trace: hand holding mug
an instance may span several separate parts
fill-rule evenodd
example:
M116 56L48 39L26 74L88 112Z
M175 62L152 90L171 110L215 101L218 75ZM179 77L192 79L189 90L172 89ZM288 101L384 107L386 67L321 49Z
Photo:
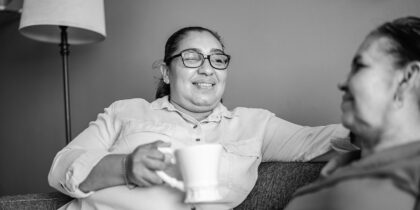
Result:
M161 178L156 175L156 171L164 170L170 164L169 160L172 158L158 150L158 148L165 148L170 146L170 142L164 142L159 140L148 144L138 146L132 153L127 156L125 168L127 181L132 184L136 185L140 187L149 187L155 185L162 184L163 182Z

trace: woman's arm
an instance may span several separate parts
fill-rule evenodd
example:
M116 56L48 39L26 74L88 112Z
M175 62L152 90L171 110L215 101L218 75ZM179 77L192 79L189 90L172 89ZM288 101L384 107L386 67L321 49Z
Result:
M125 165L124 161L127 155L118 154L118 155L114 154L110 154L101 159L94 167L89 174L85 180L79 186L80 190L86 193L113 186L120 185L125 185L125 178L126 174L124 165Z
M115 103L108 108L106 108L104 113L99 114L97 120L90 123L88 127L82 132L57 154L55 157L48 176L49 184L56 189L64 193L73 197L85 197L89 195L80 190L79 187L82 181L85 180L95 166L103 160L108 160L108 158L104 159L109 153L109 149L114 142L121 128L120 122L114 118L114 111ZM121 164L111 166L111 170L119 171L118 167ZM116 161L113 156L112 160Z
M316 157L310 160L312 162L326 162L330 160L334 157L338 155L339 153L336 151L332 149L332 150L327 151L327 152Z
M334 124L325 126L311 127L297 125L284 120L275 116L272 116L267 124L267 127L265 133L263 145L263 161L307 161L311 160L324 161L336 154L332 151L333 147L332 142L349 141L348 138L349 131L339 124Z
M104 157L92 170L84 181L80 185L80 189L85 192L94 191L105 188L118 185L130 185L142 187L147 187L163 183L161 179L155 173L156 170L163 170L166 168L170 158L167 157L156 148L170 146L169 143L161 141L156 141L152 143L139 146L129 155L111 154Z

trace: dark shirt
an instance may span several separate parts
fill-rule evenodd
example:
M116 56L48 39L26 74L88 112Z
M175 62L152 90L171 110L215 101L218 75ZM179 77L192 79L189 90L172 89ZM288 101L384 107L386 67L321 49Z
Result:
M390 209L396 210L411 209L420 209L419 203L420 173L420 141L415 142L387 149L370 155L360 159L360 151L352 152L345 155L353 158L344 165L338 167L326 176L321 176L319 180L298 190L295 194L295 198L290 202L286 209L288 210L309 209L320 209L327 210L338 209L342 210L349 209L379 209L383 210Z

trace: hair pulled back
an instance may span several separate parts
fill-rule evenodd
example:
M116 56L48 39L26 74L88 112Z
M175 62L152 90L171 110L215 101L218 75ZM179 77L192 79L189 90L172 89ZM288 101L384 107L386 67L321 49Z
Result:
M394 20L390 22L384 23L371 33L371 35L378 36L385 36L391 40L391 46L388 53L394 56L396 60L396 67L402 67L413 61L420 61L420 18L411 16L407 17L399 18Z

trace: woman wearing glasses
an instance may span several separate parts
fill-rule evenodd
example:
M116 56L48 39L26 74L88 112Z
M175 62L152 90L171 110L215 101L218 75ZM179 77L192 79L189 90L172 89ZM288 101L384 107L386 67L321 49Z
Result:
M142 99L134 99L118 101L114 103L98 116L97 120L93 122L67 146L56 155L49 176L50 185L64 193L76 198L61 209L195 209L230 209L240 204L251 190L256 182L258 165L263 161L309 161L331 151L331 141L346 138L349 132L340 125L333 125L317 127L305 127L282 120L269 111L261 109L239 108L228 110L221 102L225 87L230 56L226 54L220 37L213 31L200 27L187 27L176 32L167 40L163 62L156 65L162 74L155 101L150 103ZM219 173L220 191L224 198L217 202L192 205L183 203L184 193L165 184L156 174L156 170L164 170L169 174L179 178L174 166L168 163L166 155L157 150L158 147L182 148L190 145L216 143L224 147Z

